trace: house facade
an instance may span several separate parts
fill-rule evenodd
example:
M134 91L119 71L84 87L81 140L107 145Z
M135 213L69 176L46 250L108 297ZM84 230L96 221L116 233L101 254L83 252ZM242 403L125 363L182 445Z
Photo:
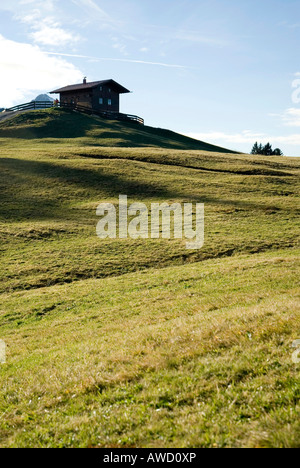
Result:
M90 108L96 111L107 112L113 112L120 113L120 94L130 93L130 91L119 84L112 79L87 83L86 77L81 84L72 85L52 91L50 94L59 94L61 105L67 105L74 106L78 105Z

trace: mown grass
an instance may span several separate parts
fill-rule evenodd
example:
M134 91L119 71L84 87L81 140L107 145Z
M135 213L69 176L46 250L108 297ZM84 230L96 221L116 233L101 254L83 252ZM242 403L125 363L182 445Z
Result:
M263 158L192 149L150 147L131 132L131 148L116 147L115 124L120 134L128 132L128 126L94 119L91 131L91 118L70 114L39 112L19 115L17 120L0 124L0 236L1 240L0 337L8 343L7 363L0 366L0 445L6 447L299 447L299 366L292 361L292 342L300 337L299 290L299 158ZM99 240L96 236L96 206L103 201L117 204L119 194L128 194L129 202L142 201L149 206L154 202L205 202L205 246L199 251L187 251L184 242L176 240ZM79 117L82 123L76 138L51 138L48 133L65 122L67 130L75 132ZM113 131L109 138L101 132Z

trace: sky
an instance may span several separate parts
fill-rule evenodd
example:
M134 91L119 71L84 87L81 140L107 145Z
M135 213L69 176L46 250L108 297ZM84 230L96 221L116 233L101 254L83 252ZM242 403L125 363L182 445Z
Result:
M80 83L86 75L88 81L113 79L133 92L121 96L121 112L139 115L144 118L147 125L165 128L234 150L249 153L255 142L270 143L290 156L300 156L300 0L111 0L107 2L100 0L0 0L0 107L8 107L29 101L39 95L70 84Z

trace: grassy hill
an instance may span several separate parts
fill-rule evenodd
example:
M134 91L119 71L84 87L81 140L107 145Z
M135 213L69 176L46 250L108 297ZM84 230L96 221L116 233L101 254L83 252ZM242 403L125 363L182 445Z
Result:
M299 364L292 363L293 341L300 338L299 292L299 158L263 157L235 154L167 131L116 122L56 110L25 113L0 124L0 249L1 253L0 290L0 336L7 344L7 363L0 366L0 446L5 447L299 447ZM142 201L149 207L152 202L205 202L205 245L200 251L187 251L182 240L99 240L96 235L96 207L102 202L118 203L119 194L128 194L129 202Z
M47 140L45 139L57 140L62 144L67 144L70 139L72 140L72 145L81 144L114 147L154 147L176 149L195 149L209 151L230 153L231 151L181 135L171 131L147 126L143 126L136 123L113 121L109 121L99 117L86 115L62 109L52 109L28 112L20 114L13 118L0 123L0 138L20 138L26 140L38 139Z

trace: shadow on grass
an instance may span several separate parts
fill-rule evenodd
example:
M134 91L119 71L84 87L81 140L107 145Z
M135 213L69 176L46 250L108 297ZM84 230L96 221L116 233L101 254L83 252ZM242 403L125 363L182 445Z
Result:
M245 164L245 168L236 167L233 169L215 168L189 164L184 161L180 161L180 159L173 159L165 156L159 159L147 155L143 157L139 156L131 156L125 155L121 157L116 155L110 155L92 154L80 152L75 152L78 156L89 159L108 160L123 160L154 164L162 166L166 165L167 166L180 167L197 171L236 175L251 176L259 176L282 177L293 177L294 174L262 167L260 168L246 168L247 161Z
M279 210L277 206L268 206L237 199L230 200L212 196L195 194L194 199L187 200L184 191L176 190L171 190L164 186L159 185L157 181L146 182L139 180L130 180L128 173L123 175L109 173L105 175L103 168L89 169L59 166L48 162L21 160L14 158L2 158L0 162L1 192L1 207L0 216L1 220L46 219L54 218L66 219L66 205L77 197L79 202L85 193L76 194L76 190L81 189L87 190L87 197L102 200L106 198L118 198L120 194L136 199L144 200L153 199L164 201L180 199L196 203L209 203L220 206L224 205L257 211L269 209ZM55 184L59 185L57 191L57 195L49 197L49 185L55 188ZM65 203L63 197L65 194L62 185L66 187L68 196ZM39 190L33 190L36 184Z
M77 114L70 111L53 109L54 110L42 111L33 111L22 113L0 124L0 137L23 139L27 140L49 138L58 138L67 139L84 137L91 129L95 123L89 118L83 115Z
M103 199L103 196L109 198L116 198L121 194L144 199L151 198L164 199L174 199L178 194L158 185L155 181L148 183L137 180L125 179L126 175L122 176L115 174L105 174L102 168L93 169L73 168L60 166L46 162L22 160L14 158L2 158L0 162L1 203L0 218L7 220L62 218L66 218L66 207L60 198L59 191L63 192L61 183L69 189L69 198L67 204L72 198L72 188L76 196L75 190L82 189L88 190L88 196ZM51 183L54 188L56 183L60 185L56 198L49 198L47 190ZM38 188L38 195L31 192L36 184Z

